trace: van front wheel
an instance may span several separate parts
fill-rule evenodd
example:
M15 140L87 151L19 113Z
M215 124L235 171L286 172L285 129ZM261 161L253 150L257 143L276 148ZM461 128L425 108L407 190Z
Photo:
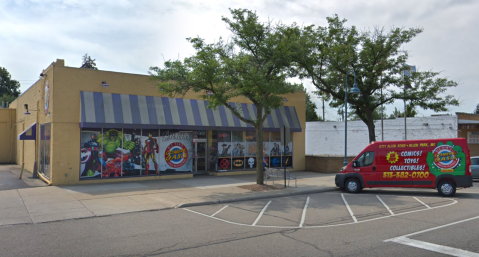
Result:
M450 181L440 181L437 188L439 194L442 196L447 197L451 197L455 195L456 191L456 187L454 183Z
M348 179L345 184L345 191L349 193L359 193L362 189L361 185L357 179L353 178L349 179Z

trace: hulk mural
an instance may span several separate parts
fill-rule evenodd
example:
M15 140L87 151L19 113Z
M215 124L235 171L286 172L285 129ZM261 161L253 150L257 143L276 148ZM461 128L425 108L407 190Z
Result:
M454 146L453 142L448 141L446 144L439 142L436 147L433 151L428 153L426 161L428 165L430 173L431 173L437 177L442 174L461 175L465 175L466 161L465 154L460 146Z
M123 175L122 168L122 162L128 162L128 157L124 158L123 153L128 153L135 148L135 143L130 140L126 140L121 130L113 129L105 130L101 133L101 128L98 132L94 131L88 132L86 131L82 133L81 164L81 177L94 177L99 176L101 171L101 177L119 177Z

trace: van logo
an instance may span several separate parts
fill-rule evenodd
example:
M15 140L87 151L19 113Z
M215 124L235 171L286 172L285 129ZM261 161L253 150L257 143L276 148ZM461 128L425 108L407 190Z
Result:
M457 152L453 150L453 146L447 144L436 147L433 151L434 161L434 165L441 169L453 169L459 164L460 160L460 159L456 157L457 153Z
M387 161L392 164L396 163L397 161L398 163L399 157L398 153L397 153L393 151L392 151L390 152L386 155L386 157Z

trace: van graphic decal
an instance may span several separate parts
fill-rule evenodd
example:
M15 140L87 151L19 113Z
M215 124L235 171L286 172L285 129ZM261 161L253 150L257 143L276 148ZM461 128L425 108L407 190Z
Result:
M392 151L387 154L386 158L389 163L393 164L397 162L398 162L399 158L399 156L396 152Z
M430 172L436 176L446 173L454 175L465 175L465 169L466 165L465 160L465 155L462 148L456 145L456 146L450 141L445 144L441 142L438 143L436 148L432 152L428 152L427 159L426 161L429 167Z

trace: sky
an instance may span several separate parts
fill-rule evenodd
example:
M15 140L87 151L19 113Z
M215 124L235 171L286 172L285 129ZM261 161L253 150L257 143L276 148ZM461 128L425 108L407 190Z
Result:
M419 71L432 71L441 72L440 76L459 82L458 86L447 91L461 101L460 106L449 107L449 111L440 114L453 114L457 112L472 113L479 101L479 71L479 14L479 1L469 0L305 0L298 1L280 0L243 0L239 1L215 0L113 0L0 0L0 67L5 67L14 79L21 83L21 93L37 81L41 72L57 59L65 59L65 66L78 67L82 65L82 56L87 54L96 60L97 67L102 70L139 74L147 74L150 66L161 66L165 60L189 57L195 52L185 38L200 36L210 44L221 37L226 38L231 35L221 17L231 17L229 9L242 8L256 11L262 21L274 20L287 24L311 25L326 26L326 18L335 14L349 21L345 24L364 30L380 27L387 29L398 27L407 28L420 27L425 30L402 48L410 53L408 64L415 65ZM325 105L326 120L338 120L337 109ZM403 111L403 101L397 101L393 104L386 106L386 114L392 113L395 107ZM312 96L313 101L318 105L318 112L322 117L322 105L320 97ZM418 109L418 116L429 116L436 113L429 110ZM314 91L314 86L307 80L302 80L309 92Z

